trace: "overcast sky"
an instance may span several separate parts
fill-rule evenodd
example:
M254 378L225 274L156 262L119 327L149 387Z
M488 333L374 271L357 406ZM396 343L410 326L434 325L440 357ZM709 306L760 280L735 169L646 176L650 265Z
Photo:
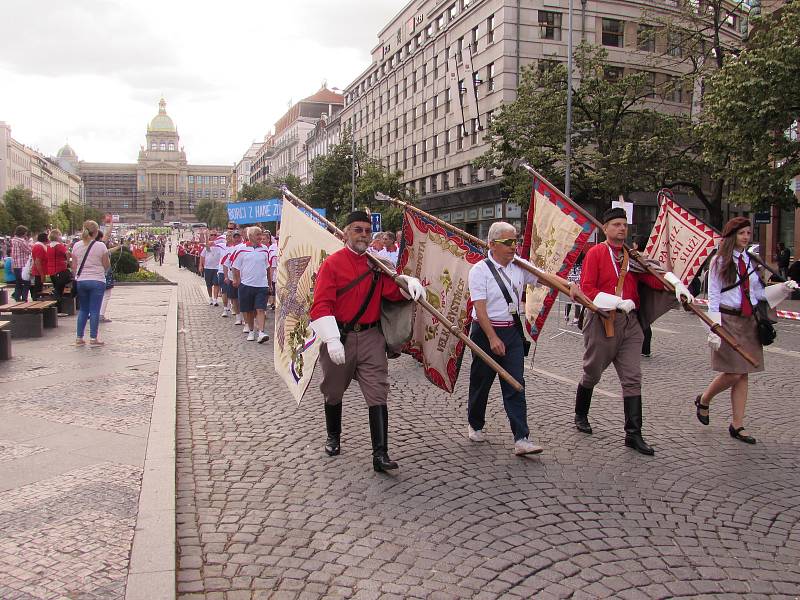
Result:
M261 141L292 102L314 94L326 80L329 88L344 88L370 64L370 50L378 43L377 32L405 6L405 0L213 0L0 0L0 120L10 124L13 138L52 156L67 140L82 160L97 162L135 162L140 145L145 143L146 125L158 111L158 100L163 94L191 164L234 164L254 141Z

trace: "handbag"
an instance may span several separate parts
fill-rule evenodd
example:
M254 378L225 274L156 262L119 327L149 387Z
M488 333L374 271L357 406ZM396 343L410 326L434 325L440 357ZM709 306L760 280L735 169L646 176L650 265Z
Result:
M72 282L71 291L71 297L77 297L77 288L78 278L80 275L93 245L97 240L92 240L89 245L84 255L78 270Z
M517 310L511 313L517 330L522 339L524 356L528 356L532 344L525 335L518 312ZM497 270L492 262L486 257L485 261L493 275L497 283L500 288L505 300L510 307L513 303L511 297L506 287L503 283Z
M113 274L113 270L109 269L106 273L105 278L106 279L105 284L106 289L111 289L114 287L115 283L114 275Z

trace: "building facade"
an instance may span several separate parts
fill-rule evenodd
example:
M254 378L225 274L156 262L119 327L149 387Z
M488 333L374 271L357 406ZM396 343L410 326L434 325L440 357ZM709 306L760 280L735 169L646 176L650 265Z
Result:
M262 144L254 142L248 150L234 167L234 172L233 176L235 181L235 188L234 192L238 193L244 184L249 184L254 164Z
M421 207L476 235L485 236L492 221L502 218L520 226L520 208L503 201L498 174L471 164L489 148L486 132L495 111L515 100L521 66L567 61L567 3L553 0L419 0L408 3L378 34L379 42L372 52L372 64L345 89L345 107L341 115L342 124L353 129L356 142L388 168L403 171L403 182L417 194ZM672 61L672 68L654 68L654 56L667 51L668 40L657 37L643 44L642 10L668 14L676 8L678 0L617 2L607 1L576 2L572 24L576 46L582 39L606 48L614 75L632 70L649 72L654 89L660 89L680 74L680 61ZM692 92L679 86L659 103L666 111L690 111ZM742 23L733 19L721 34L735 42L742 37Z
M115 220L129 223L171 221L195 221L194 210L203 199L227 203L230 199L231 181L231 167L227 165L193 165L188 163L185 150L180 144L178 130L166 111L166 101L162 98L159 103L159 113L148 123L145 145L140 147L137 163L96 163L80 161L77 168L84 182L86 204L115 216Z
M323 114L306 138L302 155L301 172L305 172L305 180L310 183L313 179L313 165L315 159L327 155L332 148L341 142L341 107L331 115Z

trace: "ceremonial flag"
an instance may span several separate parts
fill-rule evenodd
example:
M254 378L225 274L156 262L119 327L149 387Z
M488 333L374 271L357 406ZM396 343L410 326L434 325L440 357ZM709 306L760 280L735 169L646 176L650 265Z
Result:
M647 256L657 260L665 266L667 271L671 271L687 286L720 241L720 237L713 229L675 202L672 191L668 189L663 189L658 192L659 212L644 252Z
M451 322L466 334L471 321L471 303L469 299L468 275L472 266L484 258L482 249L414 211L404 212L402 245L398 262L398 272L419 278L425 288L427 301L441 312ZM452 392L457 378L465 345L463 341L448 331L437 319L414 303L413 332L406 351L423 365L425 375L433 384L448 392Z
M595 228L594 224L565 201L552 185L544 179L534 178L521 255L543 271L556 274L565 279L581 253ZM532 340L537 341L551 308L558 294L557 290L542 286L534 288L528 285L526 292L525 309L526 325Z
M286 384L295 399L299 403L309 384L319 355L320 342L309 325L309 312L312 304L314 282L321 263L326 256L342 248L342 242L289 202L283 202L281 231L277 277L278 279L275 318L274 367Z

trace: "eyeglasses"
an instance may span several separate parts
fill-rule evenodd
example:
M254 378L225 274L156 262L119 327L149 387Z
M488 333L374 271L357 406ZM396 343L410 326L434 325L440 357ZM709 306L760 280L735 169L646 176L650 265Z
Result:
M371 228L369 227L352 226L351 225L350 230L357 234L362 234L371 233Z
M505 239L498 239L492 240L493 242L498 243L504 245L508 247L516 246L517 244L517 239L515 238L507 238Z

